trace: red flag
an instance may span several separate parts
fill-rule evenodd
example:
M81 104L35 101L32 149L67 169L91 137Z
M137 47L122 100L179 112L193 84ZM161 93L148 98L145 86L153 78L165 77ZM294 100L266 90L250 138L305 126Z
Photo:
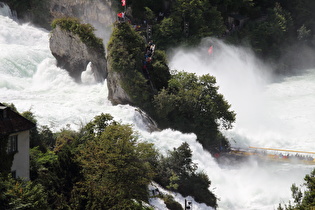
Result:
M126 0L121 0L122 6L126 6Z
M213 46L210 46L209 50L208 48L208 53L209 55L213 53Z

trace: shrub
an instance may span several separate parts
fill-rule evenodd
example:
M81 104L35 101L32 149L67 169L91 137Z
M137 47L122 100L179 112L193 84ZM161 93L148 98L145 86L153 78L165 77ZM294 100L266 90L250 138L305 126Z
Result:
M181 204L174 200L173 196L169 195L163 195L162 198L164 200L164 204L165 203L167 208L171 210L183 210L182 206L181 205Z

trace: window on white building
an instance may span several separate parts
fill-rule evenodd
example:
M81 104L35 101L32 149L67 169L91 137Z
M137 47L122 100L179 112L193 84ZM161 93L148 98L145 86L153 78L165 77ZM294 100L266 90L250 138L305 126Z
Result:
M18 135L12 135L10 136L9 137L9 138L7 150L9 154L12 153L17 152L18 150Z

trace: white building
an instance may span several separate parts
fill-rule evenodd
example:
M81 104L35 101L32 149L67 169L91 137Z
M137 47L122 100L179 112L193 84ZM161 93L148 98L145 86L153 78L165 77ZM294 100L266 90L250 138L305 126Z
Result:
M30 129L34 128L35 124L13 111L9 108L0 103L0 135L8 140L7 150L7 154L14 154L13 161L11 168L11 170L13 177L18 177L28 179L30 178L30 174L29 170L30 166L29 154L30 146Z

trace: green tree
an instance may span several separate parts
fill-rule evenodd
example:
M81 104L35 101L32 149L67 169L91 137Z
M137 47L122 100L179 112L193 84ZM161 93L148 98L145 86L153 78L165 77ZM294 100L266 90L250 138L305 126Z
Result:
M82 170L85 180L82 184L82 189L86 190L87 205L86 208L115 209L138 209L138 204L133 201L133 199L141 203L140 201L147 201L147 186L152 179L154 174L150 161L155 154L152 145L143 143L138 144L137 140L138 138L129 125L122 125L116 122L112 122L105 125L100 136L90 139L83 144L79 151L78 158L82 166Z
M138 21L144 20L146 17L146 7L154 12L155 15L159 14L157 13L163 11L164 0L128 0L127 3L128 8L130 5L132 12L132 16Z
M162 20L158 26L154 27L154 31L157 31L157 34L153 33L153 36L159 48L163 48L172 47L176 45L178 41L182 39L183 34L182 23L183 25L181 18L177 16L170 16L172 17L167 17ZM174 39L175 40L177 41L175 43Z
M169 181L169 185L167 186L166 187L171 190L178 190L178 182L180 179L178 175L173 171L172 172L172 176L170 176Z
M162 40L167 39L178 42L179 41L183 41L187 42L194 43L198 42L201 38L208 36L220 36L224 33L225 29L224 23L221 14L214 5L211 5L209 1L205 0L198 1L194 0L175 0L172 7L172 12L169 18L163 20L160 26L160 37L158 37L159 41ZM184 26L187 22L189 26L187 32ZM189 38L190 39L186 39L188 34Z
M311 33L311 30L307 29L304 24L297 30L298 34L297 38L300 42L302 39L302 41L306 40L310 37Z
M203 172L196 172L191 175L182 181L179 185L178 191L184 196L186 196L190 195L194 197L195 201L202 203L206 203L204 204L214 207L218 206L217 205L217 199L215 195L209 190L211 183L208 176Z
M147 24L152 24L155 20L155 15L153 11L148 7L144 7L145 11L144 13L145 17L145 20L149 23Z
M171 77L170 70L169 72L169 68L167 65L166 55L164 51L159 50L155 50L153 59L152 64L152 69L149 70L150 77L153 84L157 91L159 91L162 89L167 87L168 85L168 81Z
M64 146L66 146L70 145L75 142L79 138L78 133L68 128L63 128L60 132L56 134L56 142L54 148L54 152L59 153L57 152L61 151Z
M113 123L116 123L113 121L113 117L109 114L105 114L103 113L99 115L94 117L94 120L93 120L86 125L82 130L83 138L92 139L93 139L100 136L104 131L107 126Z
M290 12L295 26L295 30L297 30L303 26L303 25L307 28L309 29L314 29L315 24L315 18L313 14L313 8L315 8L315 2L312 0L283 0L282 3L283 7ZM314 34L314 30L312 32L312 34Z
M292 196L294 201L294 205L292 205L289 201L289 205L284 205L284 207L283 208L281 204L279 204L278 210L307 210L314 209L315 207L315 168L311 173L306 175L304 179L305 183L304 182L305 189L302 193L302 189L293 184L291 188Z
M64 128L61 132L57 133L57 142L56 147L54 151L50 151L48 150L45 154L36 148L31 149L31 174L34 181L43 185L48 196L47 200L51 208L56 209L67 209L71 207L73 202L72 194L76 191L76 187L83 179L81 172L81 168L78 162L76 157L77 153L77 146L79 141L79 137L76 132Z
M250 39L253 47L255 51L261 55L267 55L273 58L278 59L281 54L281 46L287 43L289 36L292 32L292 19L290 13L282 8L280 4L276 3L274 8L270 11L269 18L264 22L260 24L256 24L252 29L251 27Z
M45 125L46 126L40 126L38 130L39 130L39 138L40 138L42 143L48 149L52 150L55 146L56 140L54 134L50 129L49 127Z
M38 148L40 147L35 147L30 149L30 178L33 182L34 181L43 173L46 173L48 170L49 166L51 166L57 159L57 155L52 152L53 151L48 151L44 153Z
M171 167L174 172L181 178L186 177L184 176L189 176L196 171L197 167L197 165L192 162L192 152L187 142L183 142L178 148L174 148L173 151L170 151L168 160Z
M30 181L26 181L14 179L10 177L0 176L0 209L26 209L33 210L44 209L48 209L47 196L42 185L34 183Z
M43 151L44 152L46 152L46 147L40 137L37 125L37 121L35 116L33 112L30 110L29 110L22 113L20 114L24 117L35 124L36 126L30 130L30 148L39 147L39 149Z
M183 210L183 206L182 208L181 204L174 200L174 197L171 195L168 194L164 195L158 196L162 198L167 208L171 210Z
M154 99L156 109L159 114L159 122L162 127L170 127L187 133L194 132L197 136L198 140L202 143L205 148L210 149L215 145L220 145L221 138L220 137L219 127L230 129L235 119L235 113L230 110L231 105L224 99L223 95L218 93L215 77L208 75L204 75L198 78L194 73L180 72L176 72L169 81L168 88L161 91Z
M184 196L192 196L198 202L204 203L209 206L216 207L217 205L217 198L209 189L211 183L208 177L205 173L201 172L196 172L198 168L196 164L192 162L192 152L188 144L185 142L177 148L175 148L171 151L169 151L167 157L160 156L159 164L156 168L157 175L154 180L163 186L171 189L182 194Z

